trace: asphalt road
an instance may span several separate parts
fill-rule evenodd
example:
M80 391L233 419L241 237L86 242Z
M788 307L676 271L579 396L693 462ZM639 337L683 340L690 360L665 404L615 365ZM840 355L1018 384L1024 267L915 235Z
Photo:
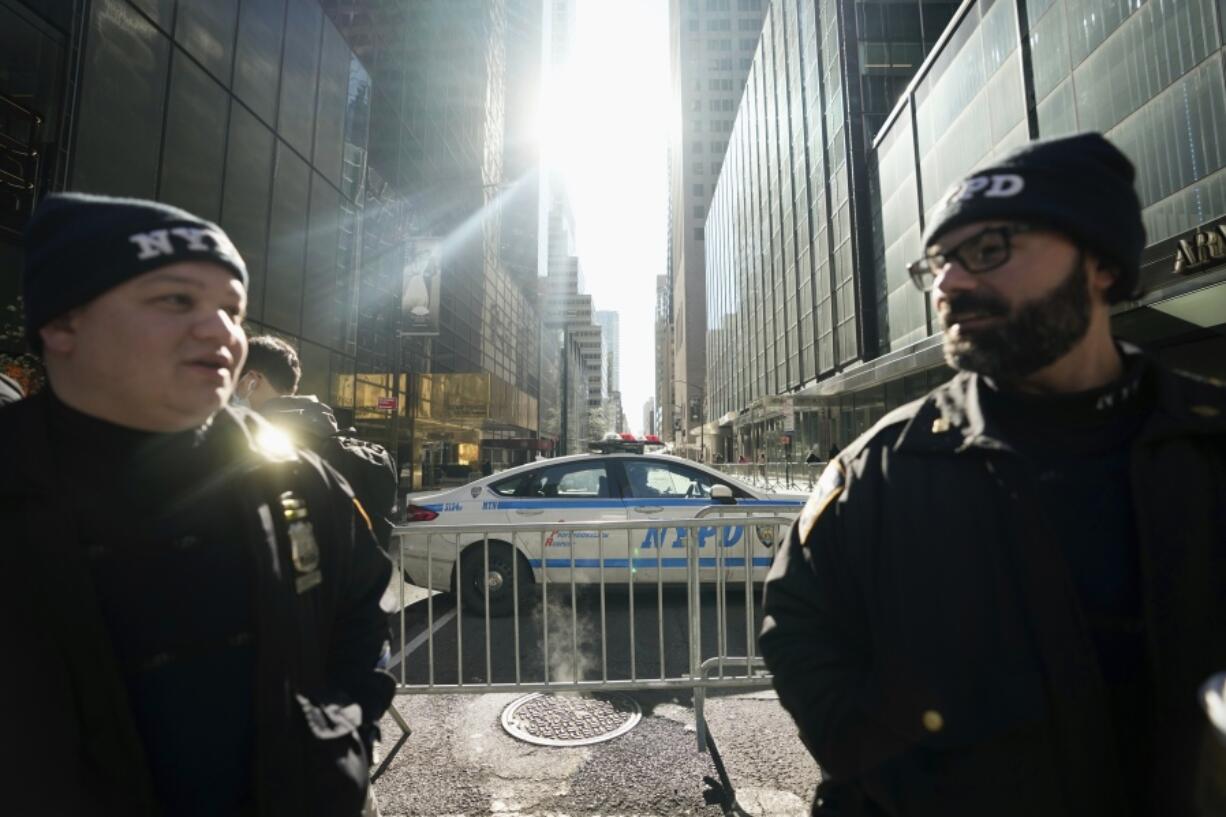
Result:
M501 814L506 817L722 815L708 781L718 778L710 755L697 751L692 694L687 689L628 693L642 707L644 719L628 733L608 742L584 747L543 747L525 743L502 731L500 715L522 693L412 694L398 696L394 704L414 731L374 788L384 816ZM428 602L424 591L406 585L404 615L395 617L393 674L411 684L453 684L461 677L470 684L522 682L660 677L661 665L670 678L689 671L688 613L685 588L649 585L630 592L623 586L608 589L603 597L593 588L551 587L544 599L539 593L524 604L517 622L514 617L490 618L488 665L485 615L458 611L450 594L436 595ZM803 817L820 774L798 739L792 722L771 691L741 692L720 691L708 696L705 712L709 730L723 756L741 813L760 817ZM751 593L747 628L745 590L730 587L722 606L713 587L703 587L700 614L702 656L746 654L746 645L760 627L760 593ZM401 734L394 721L384 718L385 749Z
M452 594L435 594L431 603L419 589L406 587L406 607L393 621L392 672L401 682L413 685L471 683L534 683L579 680L612 680L674 678L689 673L689 611L684 587L646 583L631 590L624 585L611 587L602 595L597 588L550 586L544 593L538 585L521 605L519 616L492 617L467 609L458 613ZM703 585L699 615L701 658L749 655L761 625L760 588L747 598L743 584L725 587L722 604L715 585Z

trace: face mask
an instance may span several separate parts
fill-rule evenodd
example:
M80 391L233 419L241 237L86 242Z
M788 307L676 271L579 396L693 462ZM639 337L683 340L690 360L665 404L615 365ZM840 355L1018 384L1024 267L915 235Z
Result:
M253 382L244 390L243 382L250 379L243 377L240 380L231 396L230 403L233 407L251 409L250 394L254 391L255 385Z

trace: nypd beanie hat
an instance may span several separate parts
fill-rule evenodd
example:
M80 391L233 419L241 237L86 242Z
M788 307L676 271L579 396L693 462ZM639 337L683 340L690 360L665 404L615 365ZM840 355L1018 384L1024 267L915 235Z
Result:
M1140 256L1146 240L1139 201L1134 188L1135 168L1126 156L1100 134L1089 132L1067 137L1031 142L970 173L944 197L926 228L923 239L925 249L946 232L969 223L996 220L1025 221L1050 228L1064 234L1117 270L1117 280L1107 294L1111 303L1133 296L1138 283Z
M170 264L193 260L214 262L232 273L246 288L248 281L247 269L239 253L221 228L182 209L152 201L63 192L44 197L24 230L25 262L22 281L26 337L33 348L41 349L38 330L50 321L136 276Z

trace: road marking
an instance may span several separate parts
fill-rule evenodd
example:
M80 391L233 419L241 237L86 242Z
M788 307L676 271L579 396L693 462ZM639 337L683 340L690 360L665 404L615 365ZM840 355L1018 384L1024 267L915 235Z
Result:
M428 638L456 617L457 609L453 608L434 620L434 626L429 630L421 633L406 644L402 651L395 654L390 658L388 666L389 670L400 663L419 647L426 642Z

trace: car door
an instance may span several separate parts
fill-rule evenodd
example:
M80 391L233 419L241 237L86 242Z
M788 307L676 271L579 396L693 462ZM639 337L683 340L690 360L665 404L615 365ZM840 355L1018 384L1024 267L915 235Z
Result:
M624 555L619 565L614 554L625 552L626 531L600 531L600 523L626 521L625 505L603 458L587 458L553 465L543 465L493 487L496 493L508 497L498 503L505 513L505 521L538 529L515 535L515 543L528 557L530 565L537 571L545 571L547 581L569 584L571 580L572 544L576 583L594 583L599 581L603 562L606 582L624 580L627 567ZM592 530L562 531L550 529L549 523L590 522L594 522Z
M630 531L631 542L636 549L636 566L640 578L655 580L658 569L665 582L685 582L687 569L685 543L678 528L669 526L669 520L693 518L700 510L712 504L709 491L714 484L728 485L736 496L746 496L745 492L702 469L691 467L681 461L661 458L625 458L619 461L624 473L627 515L632 522L642 522L643 528ZM722 564L726 572L739 564L743 569L745 530L741 527L718 529L714 525L694 531L699 548L700 580L714 581L716 568Z

